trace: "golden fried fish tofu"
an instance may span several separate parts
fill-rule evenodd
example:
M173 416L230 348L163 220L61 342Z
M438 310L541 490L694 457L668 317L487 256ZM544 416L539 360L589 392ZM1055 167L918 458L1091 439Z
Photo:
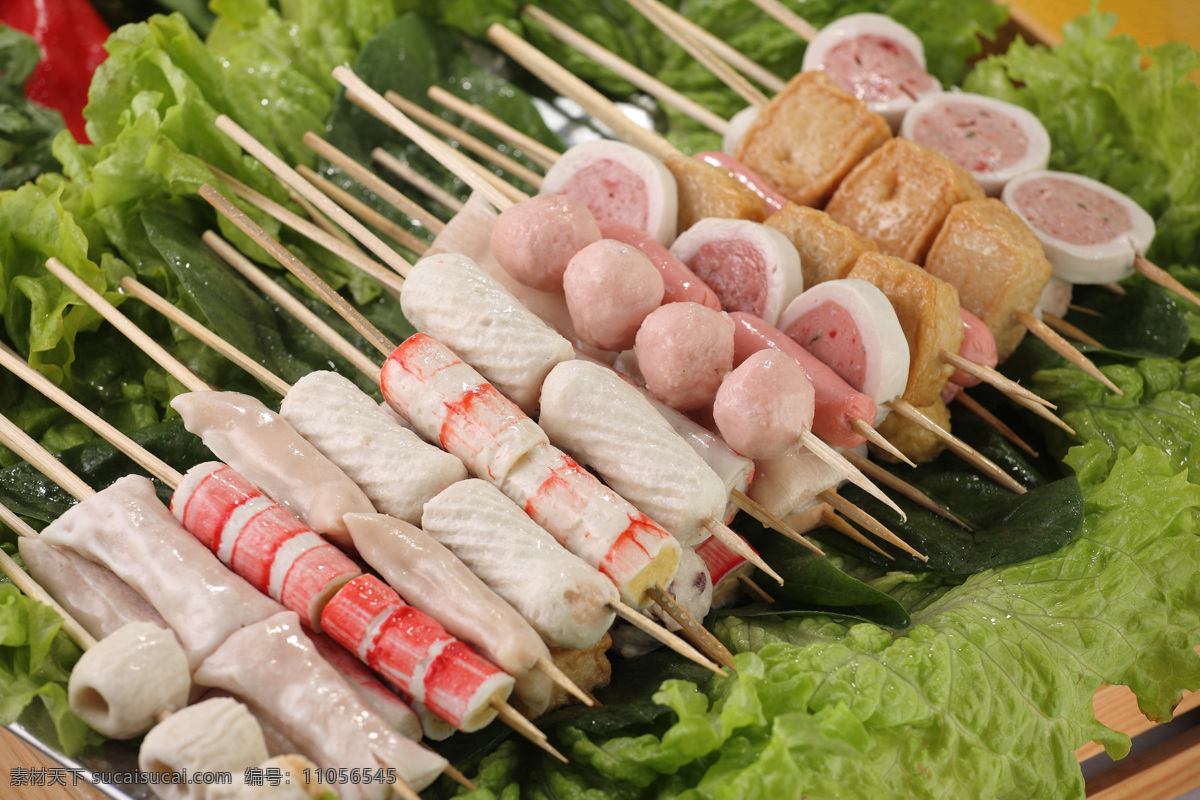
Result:
M854 168L833 194L825 209L831 217L877 243L881 252L918 264L922 263L947 214L956 203L984 198L984 191L967 171L938 152L905 139L893 139L875 151Z
M880 289L892 304L909 346L910 354L909 376L903 398L916 407L928 406L939 400L941 391L954 369L939 358L942 350L957 354L963 340L963 327L958 294L954 287L913 264L902 259L878 253L864 253L845 277L865 280Z
M667 157L664 163L675 179L678 189L677 229L680 234L701 219L712 217L739 219L761 222L766 218L768 211L765 203L761 197L734 179L728 172L706 163L679 154Z
M945 449L946 444L942 439L923 427L906 419L895 413L891 413L877 428L878 432L901 452L915 463L925 463L934 459ZM918 408L925 416L947 431L950 431L950 411L940 398L930 405ZM872 456L897 464L899 460L886 451L869 444Z
M767 218L765 224L778 230L793 243L800 255L804 286L809 287L825 281L845 278L859 256L866 252L878 252L875 243L836 222L821 210L788 202L784 207Z
M835 85L822 71L799 72L765 107L749 128L736 149L734 157L758 174L784 196L798 204L819 207L825 203L838 185L856 164L891 138L891 129L883 117L869 110L863 102Z
M1002 360L1008 357L1021 341L1027 330L1015 319L1015 310L1032 311L1051 276L1051 266L1037 237L1019 216L996 198L963 202L952 208L926 257L925 270L957 287L962 306L983 320L995 338L998 356Z

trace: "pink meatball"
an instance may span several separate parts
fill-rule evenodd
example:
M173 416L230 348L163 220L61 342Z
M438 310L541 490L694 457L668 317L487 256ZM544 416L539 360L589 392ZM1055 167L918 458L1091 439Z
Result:
M586 343L605 350L624 350L634 346L636 333L646 316L661 305L664 293L664 283L661 275L649 259L636 248L612 239L602 239L580 250L568 263L563 278L563 289L571 319L578 335Z
M561 291L563 274L569 261L578 251L601 238L599 227L586 206L564 195L540 194L506 209L496 219L491 236L491 249L496 260L516 281L541 291L554 292Z
M661 306L646 317L635 338L635 351L646 386L659 400L679 410L686 411L696 409L711 403L721 382L732 368L734 324L727 314L693 302L677 302Z
M753 353L728 375L717 391L713 409L713 417L719 431L729 446L742 455L754 459L768 459L783 455L795 446L802 434L810 430L814 415L814 389L804 371L794 359L774 349L765 349Z

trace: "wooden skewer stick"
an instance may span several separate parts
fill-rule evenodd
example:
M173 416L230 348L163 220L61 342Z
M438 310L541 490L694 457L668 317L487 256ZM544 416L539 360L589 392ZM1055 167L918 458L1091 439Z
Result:
M110 323L119 328L125 324L125 317L121 314L97 292L91 288L57 259L52 257L46 261L46 269L63 283ZM140 349L156 360L159 355L170 357L166 351L145 333L134 326L132 330L123 332ZM181 369L168 369L170 375L190 390L214 390L212 386L181 365Z
M1043 311L1041 315L1042 321L1056 331L1075 340L1095 347L1104 348L1103 344L1076 326L1049 312ZM1088 313L1096 313L1089 309Z
M1097 317L1103 317L1102 313L1088 307L1072 303L1067 304L1067 309ZM1047 315L1043 312L1043 318Z
M806 42L811 42L819 32L817 28L796 14L792 10L776 0L751 0L752 3L793 32Z
M761 601L768 604L774 603L775 599L764 590L754 581L748 576L743 574L738 576L738 580L742 585L744 589Z
M819 555L826 555L821 549L801 535L784 520L759 503L740 491L734 489L730 495L732 502L739 508L752 516L764 525L773 529L790 539L804 546Z
M561 155L554 150L504 122L479 105L468 103L438 86L431 86L427 93L430 99L462 117L477 124L515 147L544 169L549 169Z
M404 163L383 149L377 147L372 150L372 160L385 168L390 172L415 188L435 202L445 207L455 214L463 208L464 202L447 191L426 176Z
M1022 397L1013 397L1012 400L1022 406L1070 434L1074 436L1076 432L1071 426L1043 406L1028 400Z
M335 165L345 173L401 212L418 222L435 235L445 227L445 223L370 170L309 130L302 137L302 142L322 158ZM454 202L458 203L457 198L451 198Z
M835 489L828 489L818 494L818 498L862 526L875 535L923 561L928 561L928 557L918 552L876 519L865 511L842 498Z
M1200 299L1190 290L1166 271L1149 261L1142 254L1136 253L1134 259L1134 268L1148 279L1160 286L1178 294L1200 307Z
M893 556L885 551L838 515L833 510L828 504L822 504L821 520L824 524L855 542L881 555L890 560L895 560Z
M564 764L570 762L555 748L549 744L546 734L539 729L529 720L504 701L495 701L491 704L497 711L500 719L511 728Z
M1057 409L1057 406L999 372L993 368L974 362L948 350L943 349L938 353L941 360L962 371L987 383L1000 391L1007 396L1012 397L1019 396L1050 409Z
M847 450L842 453L846 458L875 480L888 486L924 508L969 531L972 528L962 521L915 486L901 479L879 465L851 450Z
M765 68L691 20L657 0L649 0L650 4L659 12L661 16L679 27L683 28L706 46L724 61L772 92L780 92L786 85L786 81L778 75Z
M657 6L644 0L626 0L662 32L691 55L750 105L764 107L769 99L756 87L721 59L689 29L682 26L672 25L671 20L660 12Z
M265 166L285 184L307 199L349 233L369 251L402 276L406 275L411 265L392 248L304 179L286 163L225 115L219 115L215 121L216 127Z
M62 629L82 650L86 651L96 644L97 640L76 620L6 552L0 549L0 571L21 591L28 597L49 607L62 618ZM6 506L0 503L0 521L22 537L36 538L38 534Z
M891 454L894 458L915 468L916 464L905 454L901 451L874 428L863 419L854 419L850 421L850 426L853 431L877 447Z
M375 382L379 380L380 367L288 291L272 280L239 251L212 231L207 231L201 236L202 240L233 268L286 311L291 314L368 378Z
M1034 458L1038 458L1038 452L1006 424L964 391L960 391L956 397L957 402L969 411L982 419L997 431L1007 440Z
M633 608L618 600L609 604L618 616L643 632L662 642L675 652L691 661L708 669L720 677L728 677L728 673L719 665L703 654L686 641L655 624L649 619ZM667 634L666 639L662 634Z
M734 669L732 655L725 646L690 613L685 609L661 586L650 587L647 591L657 605L679 624L685 636L704 653L727 669Z
M379 231L398 244L419 256L423 255L428 248L428 244L348 192L324 178L306 166L298 165L297 170L303 177L361 221Z
M551 35L610 70L643 91L679 111L718 134L724 135L728 127L726 120L608 50L536 6L526 6L523 12L546 28Z
M929 431L945 441L952 451L973 465L988 477L1017 494L1024 494L1026 489L989 459L919 411L916 407L901 398L897 398L889 403L892 410L906 420Z
M459 144L466 149L499 167L514 177L524 181L535 188L541 188L542 176L483 141L391 90L384 92L384 98L410 117L431 130Z
M276 242L239 209L210 185L203 185L199 192L201 196L237 227L249 236L317 294L385 356L390 355L397 347L361 314L293 255ZM699 664L722 674L720 668L671 633L642 617L638 625L645 632ZM624 616L617 602L611 606ZM640 617L635 610L627 609L631 613ZM680 645L686 646L683 650L678 649Z
M444 149L440 148L425 151L454 174L464 180L474 190L484 192L491 203L493 193L496 198L504 198L492 204L502 209L528 198L529 195L478 163L453 148ZM386 169L411 180L413 176L413 170L385 149L378 147L371 152L373 160ZM446 153L454 153L459 157L451 160ZM437 187L426 179L431 190ZM352 94L351 99L358 99L360 95ZM460 210L463 204L459 203Z
M864 475L860 470L847 460L835 449L807 430L801 437L800 443L827 464L835 469L851 482L894 510L903 521L907 518L905 512L890 498Z
M127 292L156 311L218 353L242 368L257 380L281 396L285 396L292 387L280 378L218 335L132 277L127 276L121 279L120 285Z
M309 220L327 233L341 241L346 245L360 250L346 233L337 227L334 223L321 213L308 201L293 190L289 190L289 199L300 206Z
M702 521L703 527L729 549L741 556L782 585L784 581L782 577L765 562L741 537L718 520L710 517Z
M1043 322L1024 310L1018 310L1014 312L1018 321L1059 355L1097 380L1119 396L1123 396L1123 391L1101 372L1092 361L1073 347L1069 342Z

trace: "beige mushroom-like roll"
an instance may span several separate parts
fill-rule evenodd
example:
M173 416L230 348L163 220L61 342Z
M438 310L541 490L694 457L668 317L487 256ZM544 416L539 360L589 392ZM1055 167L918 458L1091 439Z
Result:
M179 710L186 705L192 684L187 657L173 633L153 623L139 622L125 625L86 651L73 669L68 684L68 697L71 709L92 728L111 738L128 739L148 731L155 725L158 714Z
M140 770L158 778L150 781L153 790L161 800L213 800L220 795L216 790L222 788L184 781L174 782L171 776L175 774L206 772L226 772L236 775L244 774L246 769L260 764L268 758L267 748L259 725L247 707L232 698L213 698L182 709L151 729L144 739L139 752L138 763Z

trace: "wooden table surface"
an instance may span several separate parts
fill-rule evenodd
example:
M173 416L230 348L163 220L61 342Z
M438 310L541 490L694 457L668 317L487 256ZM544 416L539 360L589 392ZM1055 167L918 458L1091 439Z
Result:
M80 778L75 786L76 779L70 771L61 770L60 765L34 749L5 728L0 727L0 796L8 800L105 800L104 795ZM38 780L38 775L47 779L62 777L64 785L29 785Z

